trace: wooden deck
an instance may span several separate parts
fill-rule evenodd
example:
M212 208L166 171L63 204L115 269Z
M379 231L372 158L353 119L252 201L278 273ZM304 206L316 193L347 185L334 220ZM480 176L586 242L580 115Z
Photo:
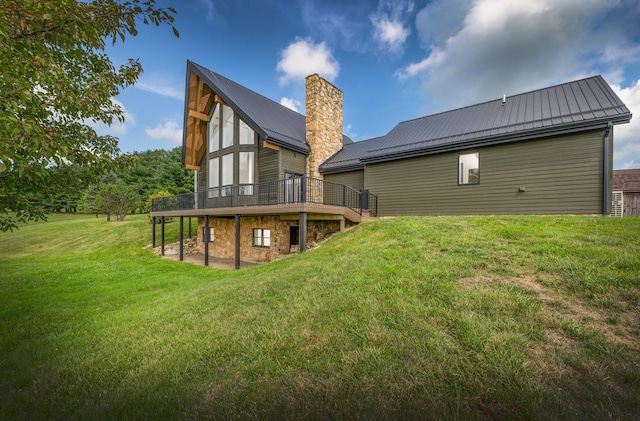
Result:
M365 210L362 215L346 207L309 203L295 203L291 204L266 205L256 206L245 206L181 210L163 211L152 211L150 217L202 217L206 215L216 217L241 215L239 216L273 215L297 214L304 212L311 214L334 215L341 216L353 222L358 223L373 219Z

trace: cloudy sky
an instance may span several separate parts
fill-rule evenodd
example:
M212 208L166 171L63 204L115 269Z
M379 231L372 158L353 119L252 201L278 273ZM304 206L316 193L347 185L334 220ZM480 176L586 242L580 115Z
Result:
M177 40L168 27L141 27L139 35L111 48L109 53L117 66L131 57L140 59L145 71L136 86L127 88L115 99L126 111L126 123L98 129L118 136L122 151L171 148L181 144L186 59L194 61L255 91L304 114L304 77L317 72L344 92L344 131L356 141L386 134L399 122L439 112L595 75L600 73L634 114L631 124L616 126L614 132L614 168L640 168L640 5L637 0L412 0L184 0L180 2L159 0L159 5L177 8L176 26L181 35Z

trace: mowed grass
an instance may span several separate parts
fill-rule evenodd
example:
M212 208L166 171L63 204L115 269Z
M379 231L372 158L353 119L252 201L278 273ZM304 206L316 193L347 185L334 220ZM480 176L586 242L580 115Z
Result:
M145 216L129 216L123 224L89 216L52 216L49 222L22 226L18 232L0 234L0 419L639 419L640 411L640 218L519 216L396 218L367 223L336 235L318 249L241 271L225 271L157 258L149 248L151 228ZM167 224L168 239L177 238L178 222Z

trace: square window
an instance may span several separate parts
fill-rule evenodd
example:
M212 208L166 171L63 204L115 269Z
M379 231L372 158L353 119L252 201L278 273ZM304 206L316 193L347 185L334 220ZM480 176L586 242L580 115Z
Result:
M253 243L254 247L263 247L267 248L270 247L270 229L263 229L253 228Z
M464 154L459 155L458 174L458 185L479 184L479 154L477 151L476 153Z

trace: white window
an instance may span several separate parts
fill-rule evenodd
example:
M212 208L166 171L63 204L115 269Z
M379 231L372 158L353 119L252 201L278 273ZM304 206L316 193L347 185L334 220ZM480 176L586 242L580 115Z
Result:
M218 197L219 177L219 159L220 158L216 157L209 160L209 167L208 171L209 179L209 198Z
M475 153L463 154L459 155L459 170L458 183L459 185L474 184L479 184L479 153L477 152Z
M253 243L254 247L263 247L267 248L270 247L270 229L265 229L253 228Z
M233 152L222 156L222 178L221 183L223 187L222 196L226 196L231 195L231 190L233 183Z
M239 143L242 145L250 145L254 144L254 132L245 122L240 119L239 122Z
M220 116L220 107L215 103L213 112L208 125L208 132L209 148L209 152L214 152L219 150L220 141L219 131L220 133Z
M222 149L233 146L234 132L234 111L229 107L223 104L222 109L222 117L224 126L223 130Z
M239 183L241 186L241 190L240 194L251 195L252 193L252 186L243 186L241 185L254 184L254 152L239 152Z

